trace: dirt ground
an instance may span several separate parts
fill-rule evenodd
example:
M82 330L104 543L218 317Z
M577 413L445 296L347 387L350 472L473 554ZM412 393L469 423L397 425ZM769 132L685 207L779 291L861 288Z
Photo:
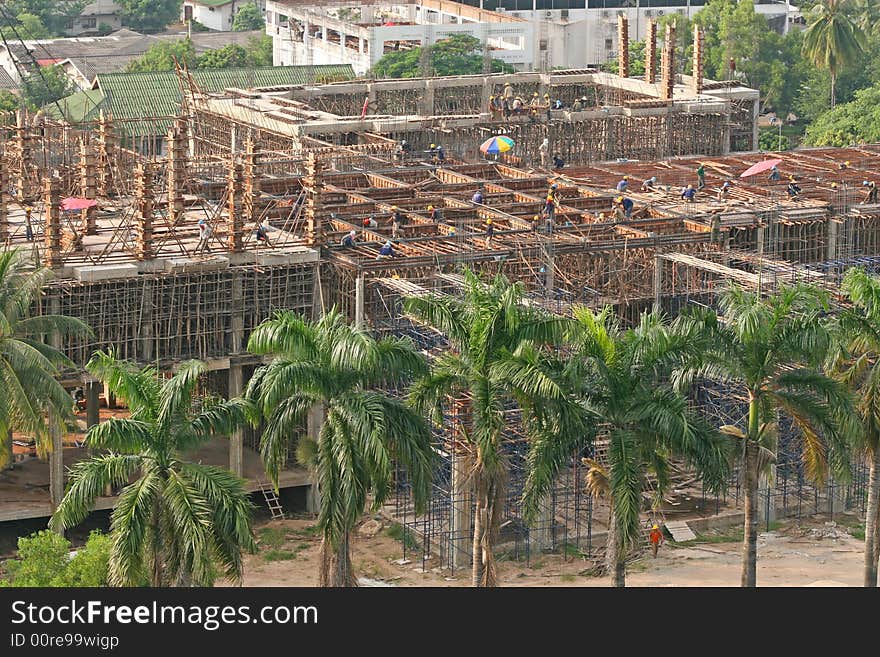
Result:
M821 514L800 522L777 523L773 531L761 533L758 542L758 586L861 586L862 542L850 534L859 524L854 516L837 514L833 523ZM647 553L628 564L627 585L652 587L675 586L738 586L740 575L740 528L732 527L707 534L688 544L664 544L655 560ZM246 558L244 586L316 586L320 538L315 534L313 518L266 522L257 528L261 552ZM389 525L385 521L383 529L371 537L358 532L353 541L352 559L356 574L362 579L362 586L469 586L469 573L463 570L451 575L449 571L442 571L429 559L423 572L421 559L410 554L411 563L401 563L402 541L388 535ZM526 562L503 561L498 565L501 586L609 586L610 579L587 574L592 562L580 555L565 559L559 554L541 554Z

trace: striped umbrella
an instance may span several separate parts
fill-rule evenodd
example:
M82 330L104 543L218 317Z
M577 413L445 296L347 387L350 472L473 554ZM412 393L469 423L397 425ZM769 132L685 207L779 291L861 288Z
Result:
M496 136L488 139L480 145L480 151L486 154L495 154L507 152L513 148L515 144L513 140L505 136Z

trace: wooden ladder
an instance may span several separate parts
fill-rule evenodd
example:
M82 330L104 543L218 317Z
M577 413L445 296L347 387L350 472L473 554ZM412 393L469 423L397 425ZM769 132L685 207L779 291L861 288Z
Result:
M259 488L262 493L273 520L278 519L283 519L285 515L278 496L276 493L274 488L267 482L258 478L257 481Z

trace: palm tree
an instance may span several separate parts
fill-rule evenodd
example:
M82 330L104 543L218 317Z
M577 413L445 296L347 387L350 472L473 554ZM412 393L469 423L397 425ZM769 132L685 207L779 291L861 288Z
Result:
M5 391L0 397L0 432L4 446L0 453L0 469L11 461L12 452L11 433L14 428L34 437L39 455L45 457L52 449L47 420L47 410L53 409L53 421L71 420L72 400L55 377L61 369L73 365L60 351L45 343L47 335L88 334L89 328L77 319L59 315L30 316L33 304L45 284L53 275L50 269L43 268L34 270L18 250L0 251L0 386Z
M856 26L867 36L876 34L878 30L878 23L880 23L880 2L877 0L852 0L848 7L848 12L852 18Z
M153 586L188 585L208 586L213 583L218 566L230 581L241 581L243 551L256 551L250 521L252 506L242 480L225 469L187 461L185 456L216 435L227 435L253 418L253 410L244 399L222 400L197 397L198 376L207 370L204 362L186 361L172 377L163 380L155 369L116 359L112 354L97 351L85 368L106 384L110 391L126 402L131 414L126 418L112 418L89 429L85 440L90 448L108 451L77 463L71 469L69 488L49 524L60 531L82 522L93 507L95 499L109 486L124 486L111 516L112 548L108 573L111 585L130 586L148 582Z
M267 473L277 487L279 473L286 463L288 447L311 408L318 406L324 409L325 419L316 440L301 436L297 452L300 461L313 469L321 498L318 525L323 535L320 586L357 586L350 560L350 533L363 514L369 493L377 510L392 491L395 462L406 470L412 484L417 512L422 512L430 491L433 462L429 428L421 416L390 392L427 371L426 363L409 340L391 338L375 339L364 330L350 326L335 308L316 322L310 322L290 311L278 312L258 326L250 336L248 348L252 353L273 356L272 362L260 368L250 381L245 395L259 405L266 424L261 441L261 454Z
M858 62L863 58L865 50L865 41L864 32L852 19L847 11L848 7L847 0L821 0L810 12L811 21L804 33L802 48L803 55L818 68L823 68L829 71L831 79L831 107L835 106L836 101L835 92L837 76L841 70Z
M843 309L838 318L842 347L833 360L834 369L840 379L855 390L858 402L857 407L863 430L861 447L865 452L869 465L869 477L865 527L864 587L878 587L878 556L880 552L880 457L880 278L868 275L861 267L848 270L844 278L843 288L854 307Z
M516 407L522 410L521 428L534 440L549 440L554 436L566 437L585 429L585 413L568 399L555 377L560 369L547 348L561 344L570 320L548 316L524 304L524 289L521 283L512 283L500 275L485 285L473 272L465 271L462 298L426 296L405 299L404 308L409 314L443 332L452 348L434 362L431 374L414 385L410 396L415 406L441 424L443 405L450 399L469 398L471 425L465 438L475 453L471 474L475 495L472 576L473 586L496 586L497 580L494 544L497 537L504 500L508 466L503 447L509 428L505 414L505 408Z
M669 384L669 371L685 362L692 342L684 335L678 335L662 322L658 313L644 314L637 328L623 331L607 306L599 314L581 306L574 309L576 324L572 333L575 350L568 363L566 379L595 418L601 436L608 441L607 464L588 459L587 488L596 497L607 496L610 506L609 532L606 547L606 568L617 586L625 586L625 561L627 553L641 538L640 515L648 475L655 479L655 501L659 501L669 485L670 458L681 457L701 475L708 490L720 491L726 483L729 470L727 439L689 408L686 399ZM529 513L534 513L536 503L551 487L560 469L572 459L572 454L587 447L593 436L575 433L566 441L557 437L535 441L529 456L529 473L524 493L524 502Z
M766 299L733 286L719 296L720 317L711 311L696 311L678 318L679 326L696 341L695 330L702 332L702 343L688 377L682 377L681 384L694 376L722 381L741 390L748 403L747 426L725 425L721 430L741 440L744 487L744 536L741 584L745 587L756 586L757 508L758 476L775 458L777 413L788 415L802 434L802 456L808 476L820 486L829 469L841 480L846 479L848 468L848 442L858 431L851 396L842 384L825 375L818 367L830 348L830 333L823 321L828 302L826 294L812 286L800 285L780 290Z

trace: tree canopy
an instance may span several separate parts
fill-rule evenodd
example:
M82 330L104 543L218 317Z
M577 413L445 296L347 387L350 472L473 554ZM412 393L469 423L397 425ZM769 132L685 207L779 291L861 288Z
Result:
M188 38L177 41L162 41L150 47L141 57L130 62L125 69L129 72L141 72L170 71L175 69L175 60L182 65L192 67L196 64L197 59L192 41Z
M182 4L182 0L115 0L123 9L123 20L124 24L134 29L142 31L159 31L163 29L169 24L176 22L179 18Z
M265 22L258 6L254 3L250 3L241 7L236 14L233 20L232 31L244 31L261 30L265 28Z
M89 3L85 0L8 0L2 3L5 9L0 10L0 23L14 16L17 22L27 30L32 29L38 25L46 32L43 36L26 36L21 34L20 27L16 26L23 38L46 38L52 36L59 36L63 34L67 22L79 15L84 7Z
M374 66L373 73L377 78L403 78L420 77L426 72L435 76L476 74L483 71L484 58L479 38L459 33L425 48L418 47L386 53ZM492 59L492 72L513 72L513 67L497 59ZM424 71L427 66L431 71Z

